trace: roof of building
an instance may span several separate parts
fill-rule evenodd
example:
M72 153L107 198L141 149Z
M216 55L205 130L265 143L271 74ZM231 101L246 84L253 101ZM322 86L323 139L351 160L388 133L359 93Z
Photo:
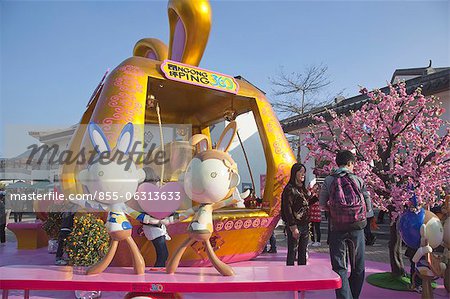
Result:
M290 133L307 127L314 122L312 116L323 116L329 119L330 115L325 111L330 110L334 110L338 115L346 113L352 110L354 111L360 109L370 98L366 95L360 95L345 99L337 103L330 104L322 107L318 107L304 114L290 117L280 121L285 133ZM429 73L423 72L428 68L406 69L399 69L394 72L393 79L401 75L413 76L414 73L418 74L421 69L422 73L423 74L405 81L408 92L411 92L421 86L423 95L432 95L450 89L450 67L433 69L434 71ZM383 92L388 93L390 87L386 86L380 89Z
M28 188L32 188L32 186L31 184L20 181L18 182L17 182L10 184L5 187L5 189L11 189Z
M35 138L44 143L49 141L55 139L63 137L72 136L76 129L78 125L73 125L67 128L45 131L32 131L28 132L29 135Z
M432 67L432 62L430 59L429 65L426 67L417 68L399 69L395 70L393 74L390 82L393 84L398 82L398 80L409 79L421 76L423 76L442 71L448 69L448 66L447 68L443 67L437 67L439 68Z

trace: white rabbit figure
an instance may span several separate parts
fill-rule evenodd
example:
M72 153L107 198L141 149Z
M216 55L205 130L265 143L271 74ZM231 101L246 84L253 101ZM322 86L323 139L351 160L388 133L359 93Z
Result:
M236 188L239 183L240 179L237 166L232 158L227 152L236 133L236 122L232 121L224 130L215 149L211 149L211 143L209 139L206 135L199 134L192 136L192 144L197 147L197 153L188 165L186 174L184 178L184 187L187 195L194 201L201 204L198 206L190 209L179 215L179 219L185 219L194 214L193 219L188 228L189 237L180 245L169 261L166 268L166 273L174 273L178 266L182 256L187 247L195 241L199 241L203 242L209 259L213 265L222 275L227 276L235 275L233 269L229 266L221 261L216 255L211 245L209 240L213 232L213 223L212 212L217 209L234 204L242 200Z
M423 281L423 285L422 298L433 298L431 282L436 276L443 276L446 270L446 265L442 262L440 257L435 256L433 253L433 249L438 247L443 241L444 234L443 227L438 217L430 211L426 210L424 224L422 224L420 230L421 239L420 246L411 260L416 264L416 268Z
M130 248L133 260L134 269L137 274L144 274L145 268L145 262L137 246L131 236L132 230L132 226L127 219L126 214L144 223L159 224L160 221L151 217L147 214L136 211L125 204L128 199L132 198L138 187L139 183L143 182L145 178L145 173L143 169L138 169L128 154L133 141L133 124L129 123L125 125L121 132L115 149L111 151L109 144L101 128L96 124L91 122L88 126L89 137L98 155L93 164L88 165L88 168L80 171L78 178L83 185L85 185L91 195L94 195L94 204L90 203L90 206L106 209L109 212L106 224L106 228L112 239L110 248L106 256L96 264L92 266L87 270L87 274L97 274L103 272L111 262L117 249L119 241L125 240Z

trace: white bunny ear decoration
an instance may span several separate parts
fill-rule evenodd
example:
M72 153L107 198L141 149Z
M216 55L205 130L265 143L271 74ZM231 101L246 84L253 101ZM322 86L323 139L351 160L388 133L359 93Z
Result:
M127 123L122 130L117 142L116 148L120 151L126 154L127 154L130 149L131 145L133 141L134 132L134 128L132 123Z
M93 122L90 122L88 126L88 130L91 142L97 152L100 153L107 151L111 151L108 141L102 130L98 125Z
M222 151L227 152L232 143L237 131L237 125L235 121L231 121L224 130L221 135L217 145L215 149Z
M190 143L196 148L196 152L202 152L211 149L211 145L209 137L203 134L196 134L192 136Z
M231 176L230 183L229 187L230 189L239 185L240 181L240 177L238 173L234 172L231 172L230 174Z

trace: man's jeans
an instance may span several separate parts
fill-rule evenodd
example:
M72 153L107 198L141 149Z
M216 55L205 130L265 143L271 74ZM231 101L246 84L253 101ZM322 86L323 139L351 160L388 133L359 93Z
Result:
M167 247L166 243L166 239L165 235L163 235L151 241L155 248L156 255L156 259L154 267L164 267L166 266L166 262L169 256Z
M339 275L342 281L342 287L336 290L336 298L341 299L355 299L359 298L365 278L365 260L364 256L365 252L365 240L364 231L361 229L348 232L330 232L330 256L333 270ZM347 276L348 257L350 259L351 269L351 274L349 278ZM354 244L355 249L354 253L351 242Z

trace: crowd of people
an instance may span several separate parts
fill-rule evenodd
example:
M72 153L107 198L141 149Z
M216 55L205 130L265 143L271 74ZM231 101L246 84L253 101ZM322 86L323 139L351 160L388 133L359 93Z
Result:
M374 216L372 204L363 180L353 173L355 157L351 151L339 151L336 156L337 169L326 178L320 188L314 181L306 185L306 168L303 164L297 163L292 166L290 178L282 193L281 216L286 225L287 243L288 250L285 264L292 267L296 258L298 265L307 265L307 246L311 237L311 246L320 246L320 231L321 211L325 211L328 219L328 241L330 252L330 258L332 269L341 277L342 287L336 290L336 298L359 298L364 281L365 273L365 245L374 243L375 239L370 229L370 222ZM350 277L347 276L349 260L351 267Z

